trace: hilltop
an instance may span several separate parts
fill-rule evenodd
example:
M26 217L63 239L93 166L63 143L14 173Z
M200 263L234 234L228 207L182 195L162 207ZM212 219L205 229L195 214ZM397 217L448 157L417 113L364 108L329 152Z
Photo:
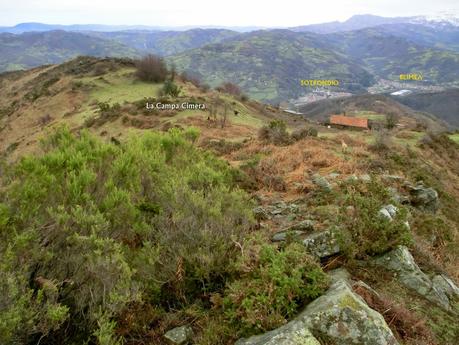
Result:
M199 345L239 345L275 343L279 340L316 344L364 344L449 345L458 342L459 280L457 243L459 234L459 147L455 135L437 134L418 123L421 115L381 95L350 98L340 105L349 112L387 124L392 112L398 112L397 124L376 130L357 130L324 126L314 120L328 110L310 110L310 119L288 114L275 107L252 100L230 84L214 90L192 78L168 70L166 79L152 83L139 80L134 62L129 59L79 57L68 62L0 75L0 259L1 287L0 342L7 344L80 344L85 342L103 345L179 344L187 341ZM430 127L443 125L430 118ZM180 109L182 103L199 109ZM162 106L146 108L148 103Z
M293 122L293 116L284 114L273 108L251 100L242 101L237 97L211 90L205 90L188 81L177 78L178 86L182 89L181 96L176 99L169 99L158 96L163 84L153 84L140 81L134 76L135 70L134 62L129 59L99 59L91 57L80 57L63 64L39 67L29 70L0 74L1 95L0 104L0 129L2 133L0 141L0 151L11 150L14 156L28 152L37 145L38 139L48 130L64 124L73 129L81 129L104 113L101 109L105 103L114 113L97 126L88 128L92 131L116 138L127 135L130 129L136 131L167 128L194 123L198 127L206 129L203 136L212 138L212 132L219 133L218 125L208 130L209 107L222 107L227 103L228 122L236 135L241 138L255 136L257 128L276 115ZM147 101L170 103L201 103L208 107L204 110L149 111L145 109Z

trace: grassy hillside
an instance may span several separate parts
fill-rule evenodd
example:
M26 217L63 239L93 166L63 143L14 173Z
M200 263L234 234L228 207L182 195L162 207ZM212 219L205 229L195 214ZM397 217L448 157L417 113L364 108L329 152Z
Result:
M163 83L153 84L140 81L134 76L135 70L133 61L128 59L100 59L89 57L81 57L60 65L41 67L26 71L11 72L0 75L0 151L10 149L14 157L32 150L45 131L63 124L73 129L81 128L101 116L100 102L111 106L120 107L113 116L106 121L89 129L94 132L116 137L125 136L129 130L141 131L153 128L160 129L193 124L198 127L205 129L202 138L211 139L223 133L219 125L213 122L209 127L209 108L214 107L218 113L218 121L226 106L227 124L241 138L254 136L259 127L270 120L276 114L293 123L293 117L253 101L242 101L236 97L211 90L201 90L189 82L177 78L177 82L182 91L179 97L166 99L160 96ZM145 106L147 99L151 102L155 100L169 103L196 102L205 104L206 110L146 111Z
M305 88L299 84L301 79L326 79L339 80L342 87L349 89L358 89L364 86L368 86L372 81L371 75L353 61L329 49L317 35L298 34L285 30L273 30L271 31L260 31L239 36L219 44L214 44L179 54L169 59L180 69L196 74L212 86L216 86L224 81L230 81L241 86L245 92L256 99L273 102L299 96L305 93Z
M437 92L414 94L398 99L398 101L416 110L433 114L446 122L455 128L459 128L459 89L452 89L441 92Z
M0 59L0 72L31 68L40 65L60 63L80 55L88 55L98 57L112 56L113 57L134 57L139 55L135 50L117 42L89 36L85 34L79 33L60 31L50 31L48 32L33 32L16 35L7 33L0 34L0 44L1 48Z

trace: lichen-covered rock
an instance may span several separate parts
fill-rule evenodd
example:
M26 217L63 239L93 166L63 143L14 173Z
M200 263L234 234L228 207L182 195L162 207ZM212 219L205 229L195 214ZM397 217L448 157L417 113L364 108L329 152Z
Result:
M457 300L459 299L459 287L457 287L455 283L448 277L444 275L437 275L432 278L432 283L434 288L440 291L443 291L448 297L450 301Z
M189 343L193 336L193 331L191 327L189 326L182 326L180 327L174 328L165 333L164 338L168 340L171 344L176 345L184 345Z
M341 280L343 281L350 282L351 280L351 276L349 272L344 268L340 267L342 268L337 268L332 270L328 272L328 276L330 277L331 284L333 284Z
M325 231L319 232L308 235L303 241L303 245L304 244L308 252L317 257L322 258L330 256L336 254L340 252L340 247L337 239L333 231L334 230L327 230Z
M320 345L319 341L312 335L303 321L299 320L294 320L279 328L261 335L254 336L247 339L241 339L236 342L235 345Z
M352 345L356 344L367 345L394 345L398 344L392 332L381 315L366 304L362 298L353 292L350 286L350 274L344 269L337 269L330 272L332 284L327 293L310 303L296 318L285 325L277 329L264 334L237 341L234 345L316 345L320 344L317 338L322 337L329 339L336 345Z
M289 227L289 230L310 231L314 230L314 221L310 220L311 219L307 219L302 221L301 221Z
M315 174L312 178L312 182L317 186L318 186L320 190L327 192L331 192L332 191L332 187L331 185L326 178L321 176L317 174Z
M269 215L266 209L261 206L257 206L259 207L255 207L252 212L253 212L255 219L259 221L261 220L265 220L269 219Z
M286 230L280 231L274 234L271 239L274 242L280 242L285 241L288 237L295 238L296 238L304 234L304 231L296 230L291 230L290 229Z
M353 344L370 345L394 345L398 343L392 332L385 321L382 315L368 306L361 297L355 294L347 282L341 279L334 282L326 294L318 298L309 304L297 319L302 320L316 337L323 336L331 340L338 345L349 345Z
M410 195L410 200L412 205L425 210L432 212L437 212L439 205L439 199L437 191L432 188L428 188L424 186L422 181L415 186L407 185Z
M405 286L415 291L427 299L445 309L446 310L451 310L449 291L453 291L455 289L449 284L451 283L455 286L451 280L446 281L440 277L435 279L435 284L419 267L406 246L400 246L395 249L374 260L375 264L383 267L395 273L398 280Z

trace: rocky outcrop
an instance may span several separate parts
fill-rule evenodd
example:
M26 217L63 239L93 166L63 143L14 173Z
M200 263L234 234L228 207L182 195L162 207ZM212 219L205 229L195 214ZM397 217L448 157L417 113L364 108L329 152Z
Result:
M395 337L385 321L382 315L368 306L361 297L354 293L346 280L339 279L332 285L327 293L310 303L300 315L299 319L303 320L308 326L312 333L319 337L330 339L337 345L349 345L353 344L372 345L394 345L398 343Z
M408 185L406 186L410 194L410 200L412 205L421 209L432 212L437 212L439 205L439 197L437 191L432 188L425 187L421 181L416 186Z
M354 293L349 285L350 277L348 272L343 269L339 269L330 274L332 285L325 295L318 298L309 304L299 316L285 325L273 331L246 339L239 340L235 345L314 345L319 344L318 339L322 338L330 340L335 345L352 345L356 344L367 345L394 345L399 344L381 314L370 308L361 297Z
M374 259L374 263L387 269L395 273L398 280L405 286L415 291L437 305L448 311L452 311L452 300L459 297L459 290L455 284L448 278L442 275L437 275L431 279L428 275L421 271L407 247L400 246L390 252L378 258Z
M288 227L276 233L272 236L272 241L274 242L278 242L285 241L289 236L295 238L304 235L308 232L314 230L314 222L311 220L307 219L299 222Z
M316 339L308 329L306 324L300 320L294 320L279 328L261 335L251 337L247 339L241 339L236 342L235 345L320 345L319 341Z
M189 326L182 326L180 327L174 328L165 333L164 338L167 339L170 344L177 345L185 345L189 343L193 336L193 331L191 327Z
M324 258L336 254L340 252L340 247L334 231L330 229L325 231L314 233L307 236L303 241L303 243L310 254L319 258Z
M321 190L325 192L331 192L332 190L332 186L325 177L315 174L312 178L312 182Z

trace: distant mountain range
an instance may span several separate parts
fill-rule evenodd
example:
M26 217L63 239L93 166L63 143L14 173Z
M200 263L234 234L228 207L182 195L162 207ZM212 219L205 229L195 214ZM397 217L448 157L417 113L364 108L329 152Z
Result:
M303 32L313 32L323 34L358 30L382 25L395 24L419 24L433 28L437 28L451 26L459 26L459 18L455 16L448 14L441 16L437 16L429 17L425 16L403 17L384 17L367 14L362 15L355 15L343 22L336 21L332 22L294 27L290 28L292 31Z
M229 27L215 26L184 26L174 27L158 26L136 25L113 25L91 24L78 24L70 25L48 24L31 22L29 23L21 23L14 26L4 27L0 27L0 33L5 32L19 34L26 32L39 32L60 30L69 31L85 31L104 32L127 31L185 31L193 29L224 29L239 32L246 32L258 30L264 28L256 26L233 26Z
M28 68L46 64L56 64L73 58L79 55L87 55L99 57L111 56L112 57L136 57L140 56L137 51L113 40L107 40L80 33L61 31L49 31L47 32L30 32L17 35L8 33L0 34L0 71L9 71Z
M11 28L0 28L0 43L0 72L28 68L44 64L58 63L80 55L127 57L135 58L150 53L164 56L169 63L174 63L179 71L185 71L200 78L213 87L227 80L236 83L251 97L268 102L276 102L301 96L309 90L299 85L302 79L335 79L340 81L340 90L360 93L379 79L397 80L400 74L421 73L427 83L459 87L459 26L454 17L444 16L438 18L410 17L387 18L370 15L357 15L344 22L336 22L304 26L287 29L275 29L250 31L255 28L245 28L238 31L214 28L182 30L165 30L159 27L141 26L75 25L66 26L35 23L23 23Z

